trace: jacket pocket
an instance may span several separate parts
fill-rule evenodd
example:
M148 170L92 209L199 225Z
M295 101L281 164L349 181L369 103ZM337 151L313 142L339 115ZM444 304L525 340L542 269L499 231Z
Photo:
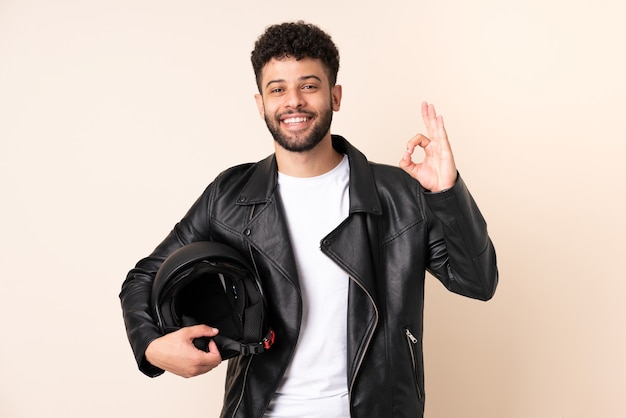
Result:
M421 402L423 399L423 391L421 386L420 381L419 359L417 355L417 345L419 341L412 333L408 327L404 327L404 332L406 337L406 341L411 361L411 369L414 383L418 398Z

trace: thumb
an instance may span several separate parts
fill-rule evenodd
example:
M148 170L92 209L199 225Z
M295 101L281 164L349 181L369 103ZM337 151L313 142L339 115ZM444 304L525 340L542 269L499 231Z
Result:
M211 339L208 344L208 353L220 355L220 359L221 357L218 347L213 339Z
M411 155L408 151L406 151L403 156L399 163L400 167L405 170L409 170L414 164L412 160Z

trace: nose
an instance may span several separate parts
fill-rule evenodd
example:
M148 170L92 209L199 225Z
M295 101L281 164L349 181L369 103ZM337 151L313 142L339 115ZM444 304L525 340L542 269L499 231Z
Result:
M304 106L305 102L304 96L300 89L289 89L285 97L286 102L284 103L287 107L296 109Z

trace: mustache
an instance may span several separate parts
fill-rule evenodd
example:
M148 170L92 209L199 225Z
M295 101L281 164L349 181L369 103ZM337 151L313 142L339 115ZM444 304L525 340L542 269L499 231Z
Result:
M276 120L278 121L284 117L290 115L296 114L305 115L309 117L313 117L317 116L317 113L311 111L303 110L295 110L291 109L280 113L275 116Z

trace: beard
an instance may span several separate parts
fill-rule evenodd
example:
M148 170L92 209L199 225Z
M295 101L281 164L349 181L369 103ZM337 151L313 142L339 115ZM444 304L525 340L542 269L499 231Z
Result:
M268 129L276 142L283 148L288 151L301 153L311 150L320 143L329 131L332 122L333 112L331 107L325 112L318 114L313 112L303 111L296 111L279 114L272 119L266 114L264 118ZM306 114L308 117L315 118L315 122L312 128L308 133L304 132L294 132L288 133L280 130L280 119L286 114L291 113Z

